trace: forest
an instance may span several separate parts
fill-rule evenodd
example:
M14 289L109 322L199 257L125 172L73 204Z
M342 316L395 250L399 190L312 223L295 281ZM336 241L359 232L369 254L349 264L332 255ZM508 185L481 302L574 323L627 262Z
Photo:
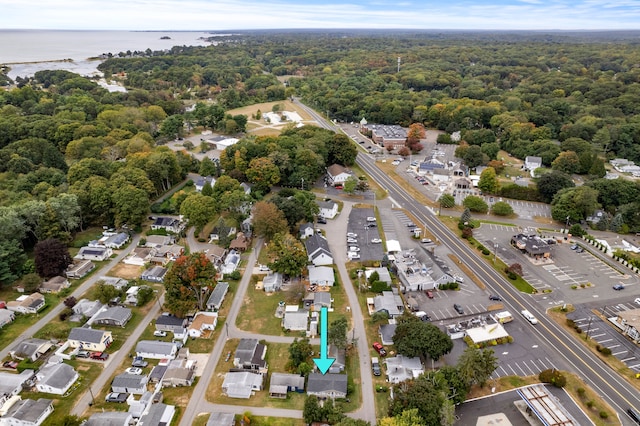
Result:
M459 154L470 165L488 165L500 169L499 149L515 157L540 156L552 173L538 177L536 187L522 189L509 186L494 189L499 195L552 202L554 217L579 222L599 207L609 214L603 226L623 232L640 230L638 185L633 181L604 179L606 160L618 157L640 162L640 118L637 100L640 89L640 54L638 33L516 33L340 31L257 31L216 38L216 46L175 48L165 52L129 52L112 55L100 65L100 70L125 85L127 93L109 93L94 81L65 71L40 71L32 78L12 82L3 74L6 90L0 91L0 238L0 282L7 283L34 267L26 259L35 243L50 237L69 242L77 231L94 225L139 225L147 215L151 201L201 166L187 151L174 153L164 146L166 142L203 129L240 136L241 142L223 152L220 163L224 173L237 181L254 183L258 200L274 185L307 186L319 178L329 163L352 164L356 150L344 136L307 128L286 131L278 137L255 137L246 132L247 116L228 113L232 108L295 97L335 120L415 125L446 131L440 142L459 144ZM586 184L576 187L570 176L581 175ZM460 132L459 141L448 136Z

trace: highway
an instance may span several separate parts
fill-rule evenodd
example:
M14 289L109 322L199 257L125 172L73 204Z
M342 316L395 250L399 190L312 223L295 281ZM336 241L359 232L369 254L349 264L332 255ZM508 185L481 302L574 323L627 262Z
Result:
M584 380L617 411L623 425L634 425L626 413L628 407L640 407L640 393L627 382L590 352L570 334L546 317L545 313L530 296L520 293L471 248L467 242L446 227L430 210L407 194L402 187L378 168L373 157L360 153L355 161L363 170L385 190L394 201L413 215L430 230L437 239L446 246L482 280L492 292L502 295L506 306L514 312L519 312L523 309L527 309L539 319L538 325L529 325L531 340L546 345L551 353L557 354L558 360L563 362Z

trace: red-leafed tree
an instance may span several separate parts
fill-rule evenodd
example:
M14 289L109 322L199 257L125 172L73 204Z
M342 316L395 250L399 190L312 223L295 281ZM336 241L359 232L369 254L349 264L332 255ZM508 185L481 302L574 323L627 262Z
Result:
M174 263L165 276L164 283L166 289L165 298L165 308L173 314L179 317L183 317L195 309L204 310L205 304L215 285L215 279L216 271L214 266L204 253L200 252L196 252L185 256L180 256Z
M73 261L65 244L56 239L47 239L36 243L34 250L34 257L36 272L42 277L48 279L62 274L69 266Z
M419 123L411 124L407 133L407 138L406 145L411 151L415 153L420 151L423 149L423 145L419 142L426 137L426 130L423 124Z

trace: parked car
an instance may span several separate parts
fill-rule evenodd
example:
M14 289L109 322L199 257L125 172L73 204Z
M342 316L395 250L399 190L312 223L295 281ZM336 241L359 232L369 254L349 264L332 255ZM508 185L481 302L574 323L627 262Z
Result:
M347 238L347 243L350 243L357 244L357 239L353 238Z
M464 311L462 306L456 303L456 304L453 305L455 311L459 314L464 314Z
M347 238L357 238L358 235L356 233L352 233L350 232L346 234Z
M112 392L107 395L105 399L106 402L125 403L129 395L128 393L122 393Z
M130 367L125 370L125 373L135 375L141 375L143 371L142 368L136 367Z
M368 217L366 218L367 222L376 222L376 218L374 217Z
M77 357L75 358L88 358L90 357L90 353L89 351L81 350L77 352L75 356Z
M570 247L571 250L576 250L579 246L576 244L572 244Z
M103 352L93 352L90 354L90 358L96 360L104 361L109 358L107 357L109 356L107 353Z
M433 299L434 297L434 295L432 291L430 290L426 290L425 292L426 296L430 299Z
M369 222L365 224L365 229L373 228L377 227L377 224L374 222Z
M580 253L584 252L584 249L582 247L578 247L575 251L576 253Z
M349 246L348 249L348 251L353 252L359 252L360 250L360 248L356 246Z
M355 252L347 252L347 256L350 260L359 259L361 257L359 253Z
M374 350L376 350L380 356L386 356L387 353L385 348L378 342L374 342L372 346L373 346Z
M378 238L375 238L371 240L371 243L376 244L382 243L382 240Z
M421 243L425 244L429 244L432 243L432 240L428 238L423 238L422 240L421 238Z
M148 364L147 360L146 362L142 357L135 357L132 363L132 366L135 367L139 367L143 368L147 366Z
M613 289L617 291L623 290L625 288L623 284L617 284L613 286Z
M489 295L489 299L495 301L502 301L502 298L500 296L496 295Z
M640 305L640 298L637 298L633 301L637 304Z
M157 330L152 334L156 337L165 337L167 336L167 332L165 331Z
M2 366L5 368L13 369L17 369L17 368L19 364L17 361L5 361Z
M326 219L322 216L318 216L317 219L317 223L321 224L325 224L327 223Z
M379 376L381 375L381 371L379 361L377 357L372 357L371 359L372 367L372 371L375 376Z

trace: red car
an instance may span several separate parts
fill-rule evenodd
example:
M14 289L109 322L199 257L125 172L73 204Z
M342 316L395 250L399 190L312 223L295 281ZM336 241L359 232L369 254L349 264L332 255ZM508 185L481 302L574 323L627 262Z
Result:
M426 290L425 292L426 296L430 299L433 299L434 297L434 295L432 291L430 290Z
M379 355L383 357L387 355L385 348L378 342L374 342L372 346L377 351Z
M104 361L107 359L109 355L107 353L103 352L93 352L90 354L90 358L92 359Z

